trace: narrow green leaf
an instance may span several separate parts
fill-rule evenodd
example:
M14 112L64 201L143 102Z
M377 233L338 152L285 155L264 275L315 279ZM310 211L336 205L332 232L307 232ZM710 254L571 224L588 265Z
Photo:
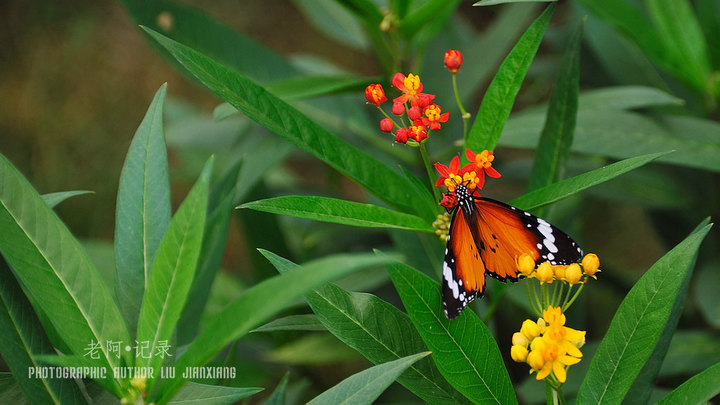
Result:
M266 89L284 100L294 100L315 97L348 91L355 91L359 93L368 85L372 83L377 83L383 79L379 77L367 78L359 78L354 76L342 75L343 76L334 75L332 76L304 76L277 81L267 84Z
M372 367L356 374L340 382L340 383L311 400L308 404L317 405L325 404L332 405L341 404L345 405L356 404L360 405L371 403L376 400L389 385L412 364L422 358L430 354L430 351L413 355Z
M628 403L648 403L654 389L655 382L666 356L681 315L682 314L692 274L692 272L687 272L682 281L674 300L669 316L655 347L635 379L623 400ZM695 230L696 231L709 224L709 218L697 226ZM690 265L693 269L695 265L695 257Z
M4 372L0 372L0 403L24 405L28 403L22 391L11 373Z
M720 394L720 363L717 363L686 381L666 396L656 403L659 405L686 404L704 404L714 397Z
M366 36L365 36L361 22L338 2L333 0L294 0L293 4L302 12L304 19L313 25L313 27L330 39L341 44L355 49L366 50L369 46Z
M713 331L691 330L678 330L673 336L666 356L660 371L660 376L665 377L675 377L697 373L708 367L720 361L720 346L716 344L718 338L717 333Z
M532 191L556 182L564 176L565 167L570 154L576 122L578 105L580 47L584 22L583 20L570 37L550 100L544 127L541 134L534 162L529 179L528 191Z
M374 227L402 229L430 233L435 232L428 222L419 217L391 210L383 207L331 198L312 196L284 196L246 203L238 207L307 219L363 227Z
M516 96L521 86L523 80L539 46L552 14L555 5L551 4L545 10L531 25L505 59L488 88L479 109L474 123L466 140L466 147L479 151L485 149L492 150L496 145L511 111Z
M121 173L116 206L115 247L116 266L115 283L115 293L122 313L130 331L135 332L143 296L149 282L151 266L157 249L170 221L171 212L167 154L163 124L163 110L167 85L163 84L157 92L133 138Z
M293 365L322 366L337 365L343 363L352 363L357 362L360 358L359 354L340 341L333 335L326 333L308 334L267 352L263 356L264 360L281 364Z
M386 263L390 259L377 257L366 253L365 255L337 255L324 258L305 265L298 271L268 279L254 286L229 305L204 329L177 360L176 369L204 365L225 346L241 337L275 314L291 305L309 291L325 283L367 267ZM173 380L167 381L162 385L156 403L165 404L182 385L185 381L180 375Z
M249 397L259 392L263 391L263 388L255 388L235 387L211 385L190 382L184 386L168 404L171 405L228 405L236 403L242 399Z
M700 244L712 225L707 225L698 231L694 232L654 264L636 284L627 295L618 309L608 330L591 362L589 370L578 393L577 399L578 403L617 403L622 401L635 378L653 350L665 326L675 301L675 296L687 273L692 271L691 267Z
M240 162L230 168L227 172L212 188L208 201L208 211L197 270L189 295L177 327L177 340L179 344L186 344L194 337L197 331L202 314L205 308L213 281L221 263L225 251L231 214L232 214L236 191L238 174L241 167Z
M517 400L498 346L489 330L476 314L470 311L465 311L457 318L451 321L447 319L443 312L441 300L441 289L439 284L420 272L404 264L394 263L387 267L394 284L414 325L433 354L433 359L443 376L459 391L472 401L478 403L517 404Z
M286 372L285 374L270 397L262 405L285 405L286 403L285 399L287 387L289 379L289 372Z
M55 353L53 347L43 329L29 302L20 287L4 259L0 258L0 352L5 362L14 375L19 387L29 402L33 404L62 404L66 403L81 404L86 402L74 380L51 378L39 375L35 371L41 364L35 359L35 355Z
M93 191L81 190L76 190L72 191L57 192L44 194L41 196L51 209L53 208L62 202L71 197L81 195L94 193Z
M448 9L452 10L456 8L460 2L459 0L431 0L425 2L422 6L415 10L400 21L399 26L400 33L406 38L411 38L423 28L437 18L440 13L442 13Z
M292 315L277 319L253 330L250 332L264 332L287 331L323 331L327 330L323 324L318 319L316 315L312 314L305 314L303 315Z
M672 150L676 152L661 158L659 161L690 167L720 172L720 140L708 138L710 133L703 139L695 138L693 133L686 134L681 131L683 124L676 128L672 123L678 123L677 117L667 118L652 118L632 112L609 110L582 110L578 110L578 117L572 149L575 152L604 156L617 159L623 159L648 153ZM502 146L525 148L534 148L537 143L539 128L542 128L545 118L543 114L521 114L509 120L504 130L501 142ZM716 122L705 125L711 128L720 127Z
M428 349L408 316L394 306L371 294L350 292L332 284L327 284L306 295L306 300L327 330L375 364L385 363ZM431 404L460 404L468 402L466 398L452 387L440 374L431 358L418 360L396 379L401 384L422 399ZM282 274L298 268L297 264L267 251L260 251Z
M696 89L702 91L707 91L710 77L711 68L709 54L706 41L697 18L694 13L690 2L686 0L649 0L645 2L657 27L658 39L663 45L664 50L670 59L669 63L673 65L674 70L680 74L682 79L689 83Z
M717 270L720 266L720 259L716 258L701 266L697 271L693 281L694 299L697 304L698 308L703 315L706 321L715 329L720 329L720 298L716 293L715 287L720 285L720 274Z
M473 6L487 6L503 4L510 3L537 2L555 2L558 0L481 0L473 4Z
M176 2L161 0L120 0L137 25L149 27L154 30L163 33L173 39L199 50L226 66L230 67L237 71L262 83L287 78L297 74L297 70L281 55L269 48L232 29L226 25L196 9ZM157 48L172 61L174 59L161 47ZM192 78L194 76L178 64L181 71Z
M642 86L614 86L585 91L579 95L579 109L586 111L592 111L612 109L617 110L625 110L645 108L661 106L680 106L684 104L683 100L657 88Z
M155 375L159 375L158 371L165 356L157 354L160 346L168 347L179 318L184 307L197 269L199 256L202 244L208 204L209 182L214 160L210 158L195 184L173 217L165 235L162 239L153 262L148 286L144 295L138 321L137 341L150 343L147 349L148 358L144 354L136 356L136 367L150 367L156 371ZM155 380L151 378L148 382L148 391L151 391Z
M320 159L358 183L385 201L408 212L416 212L414 200L421 198L402 176L360 150L333 135L298 111L244 76L183 45L146 28L144 29L169 51L179 61L214 92L264 127L279 135Z
M29 183L5 157L0 155L0 235L0 251L14 272L18 280L39 307L36 311L43 311L69 350L76 355L84 354L90 345L103 343L97 352L96 366L100 367L115 366L120 362L109 353L104 343L108 341L130 341L129 335L118 308L100 275L78 241L71 234L67 228Z
M556 202L573 195L583 190L613 179L621 175L644 165L671 152L662 152L639 156L623 160L583 174L557 182L525 194L518 198L511 201L511 204L525 210L533 210Z
M34 359L43 365L47 365L62 368L79 370L84 368L96 374L95 382L113 397L121 397L123 394L118 385L118 381L114 379L113 370L106 367L98 367L95 358L94 360L88 352L82 355L73 355L41 354L36 354ZM103 372L105 373L105 378L99 378ZM87 378L93 377L92 373ZM119 354L115 353L116 357Z

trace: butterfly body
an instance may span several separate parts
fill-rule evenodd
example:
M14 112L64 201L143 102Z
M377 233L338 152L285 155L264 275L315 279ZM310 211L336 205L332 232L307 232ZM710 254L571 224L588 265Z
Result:
M516 282L518 278L516 259L523 254L529 254L538 264L547 261L554 265L578 262L582 256L582 249L566 234L546 221L527 212L495 200L473 196L464 184L458 184L454 193L457 198L457 204L453 210L443 267L443 305L446 316L450 319L457 317L465 306L474 299L482 296L485 290L485 278L486 274L499 280Z

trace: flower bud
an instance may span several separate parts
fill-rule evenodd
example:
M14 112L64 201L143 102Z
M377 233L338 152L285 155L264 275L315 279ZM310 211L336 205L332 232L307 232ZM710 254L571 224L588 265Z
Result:
M568 283L572 285L577 284L580 280L582 276L582 272L580 267L577 263L573 263L566 268L565 274L565 278Z
M527 277L531 276L531 275L535 269L535 260L528 254L522 254L516 259L516 263L518 271L523 275Z
M391 133L395 125L393 121L389 118L385 118L380 121L380 128L382 132Z
M529 340L525 335L520 332L515 332L512 336L512 343L513 345L517 345L527 347L529 343Z
M371 84L366 87L365 92L365 96L368 102L377 106L381 106L379 105L388 100L387 98L381 84Z
M565 280L567 266L563 265L554 265L556 266L552 266L553 270L554 278L558 280Z
M549 262L542 262L536 270L536 277L541 283L552 283L554 274L552 266Z
M408 116L412 121L418 120L421 118L422 114L420 107L416 106L412 106L408 111Z
M395 140L397 143L401 143L403 144L407 143L408 139L408 131L407 129L403 127L395 131Z
M458 72L463 62L463 56L461 52L457 50L447 50L444 55L444 62L445 66L450 72L454 73Z
M520 333L525 336L529 341L536 337L540 335L541 330L537 323L531 320L526 319L521 326Z
M418 107L422 109L432 104L435 97L435 95L423 93L419 95L418 94L417 105Z
M526 347L524 346L517 345L513 345L511 348L511 358L516 362L525 362L527 359L528 355L528 351Z
M543 368L545 361L543 357L541 352L537 350L532 350L527 356L527 363L535 370L539 370Z
M584 271L586 275L593 277L599 270L599 258L594 253L588 253L582 260L582 266Z
M402 103L395 102L394 104L393 102L392 113L397 116L402 116L405 112L405 105Z

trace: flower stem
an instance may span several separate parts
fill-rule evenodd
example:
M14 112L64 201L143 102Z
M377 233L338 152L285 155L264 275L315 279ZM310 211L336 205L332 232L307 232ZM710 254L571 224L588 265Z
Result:
M561 311L566 311L566 309L570 307L577 298L582 290L584 289L585 283L584 283L580 285L580 286L570 301L565 304L563 304Z
M421 142L419 145L419 150L427 172L430 184L435 200L436 201L440 201L440 196L438 188L434 186L434 171L429 159L426 147L425 148L425 143Z
M468 134L468 130L470 115L464 108L460 99L460 98L457 86L456 74L453 72L452 77L453 88L457 104L462 116L464 129L463 132L463 139L466 139Z

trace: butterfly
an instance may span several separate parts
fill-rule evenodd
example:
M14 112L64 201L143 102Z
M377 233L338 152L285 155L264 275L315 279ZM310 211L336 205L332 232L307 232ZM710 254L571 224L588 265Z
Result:
M529 254L537 264L547 261L554 265L563 265L579 262L583 254L582 250L576 242L564 232L544 220L517 208L492 199L474 196L468 190L467 184L457 184L454 194L446 193L446 201L450 201L452 215L442 271L442 292L444 312L447 318L452 319L458 316L466 305L484 294L486 282L486 274L499 280L516 282L518 278L516 259L523 254Z

